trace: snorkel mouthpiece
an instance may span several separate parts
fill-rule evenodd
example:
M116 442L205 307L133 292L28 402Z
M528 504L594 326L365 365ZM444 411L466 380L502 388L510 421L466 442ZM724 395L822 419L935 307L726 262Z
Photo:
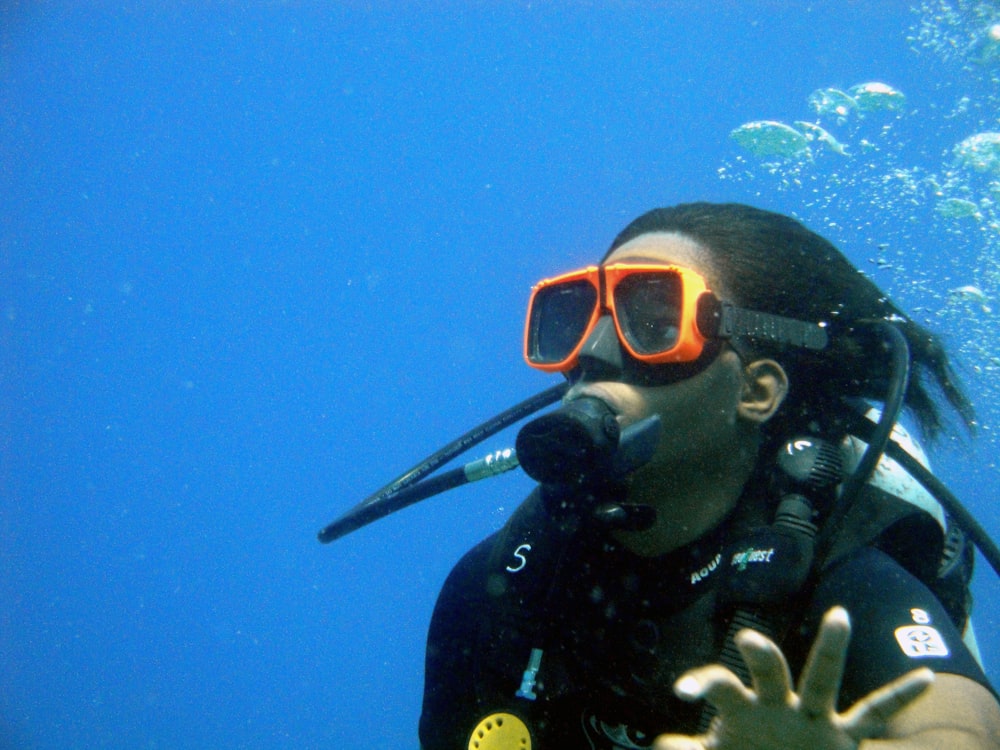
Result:
M624 503L626 476L651 460L660 436L660 419L658 415L645 418L621 430L614 413L602 400L591 397L582 397L526 424L519 433L516 442L516 452L521 466L529 476L540 483L551 501L546 505L566 511L572 509L608 527L637 530L648 528L656 518L652 507ZM570 498L584 499L582 504Z

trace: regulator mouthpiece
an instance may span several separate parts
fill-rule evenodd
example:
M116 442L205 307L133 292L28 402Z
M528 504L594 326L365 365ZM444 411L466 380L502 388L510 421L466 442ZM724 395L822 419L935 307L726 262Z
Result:
M587 477L607 476L611 471L614 454L618 447L620 428L614 414L606 404L598 399L586 397L572 401L553 411L526 424L520 431L516 440L516 452L521 466L530 477L543 484L587 484Z
M619 482L627 475L650 460L659 438L660 421L658 416L652 416L621 429L614 413L602 400L591 397L584 397L572 401L551 412L528 423L519 432L516 442L516 452L521 466L530 477L543 484L593 486Z

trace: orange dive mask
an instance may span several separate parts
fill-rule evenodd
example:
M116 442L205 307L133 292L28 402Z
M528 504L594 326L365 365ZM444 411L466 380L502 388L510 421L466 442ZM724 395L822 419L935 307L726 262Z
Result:
M529 302L525 334L525 358L530 366L548 372L568 373L577 367L579 353L602 317L608 314L613 320L618 338L625 352L636 361L649 365L695 362L701 356L709 339L729 339L736 336L813 349L823 349L828 341L824 326L775 315L744 310L721 301L709 290L703 277L695 271L676 265L645 263L614 263L603 266L592 266L539 282L534 288Z

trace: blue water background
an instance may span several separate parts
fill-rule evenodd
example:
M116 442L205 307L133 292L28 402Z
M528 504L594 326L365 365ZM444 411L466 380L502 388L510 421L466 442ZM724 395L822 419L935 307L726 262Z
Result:
M37 749L416 748L425 631L437 591L460 553L501 524L530 486L517 474L441 496L324 547L314 537L319 528L449 439L553 381L523 366L519 349L525 296L536 279L596 260L623 224L647 208L695 199L740 200L799 215L836 238L856 263L907 302L908 289L958 349L968 345L976 316L934 316L949 288L972 282L988 241L977 235L946 246L929 236L933 207L878 211L845 186L833 204L808 210L803 192L733 174L758 169L728 136L733 127L754 119L812 119L805 100L814 89L880 79L908 95L900 162L936 165L979 124L946 116L965 85L977 105L987 97L989 70L965 74L907 40L919 18L905 2L678 2L555 3L5 3L0 22L0 747ZM995 442L989 430L975 442L947 441L933 457L940 474L993 532L1000 530ZM1000 679L1000 582L980 564L975 617L990 674ZM1000 412L991 380L968 357L959 364L984 415ZM871 257L887 242L898 252L891 268ZM485 444L478 455L513 443L509 433Z

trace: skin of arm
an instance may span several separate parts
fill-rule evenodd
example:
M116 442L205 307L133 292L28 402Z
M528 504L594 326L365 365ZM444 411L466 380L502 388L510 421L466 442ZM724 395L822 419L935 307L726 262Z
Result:
M859 746L864 750L888 750L898 748L929 750L940 748L963 750L1000 747L1000 709L992 695L982 686L965 677L949 674L938 674L926 692L896 714L887 724L885 739L864 740Z
M935 675L928 669L916 669L864 697L842 714L835 711L851 628L846 611L838 607L827 612L797 686L793 691L788 665L778 646L761 634L742 630L736 642L753 678L753 689L743 686L734 673L718 664L687 671L675 684L675 692L685 700L707 699L719 711L708 733L700 736L664 735L658 738L653 750L875 750L982 750L1000 748L1000 707L987 689L965 677L948 674Z

